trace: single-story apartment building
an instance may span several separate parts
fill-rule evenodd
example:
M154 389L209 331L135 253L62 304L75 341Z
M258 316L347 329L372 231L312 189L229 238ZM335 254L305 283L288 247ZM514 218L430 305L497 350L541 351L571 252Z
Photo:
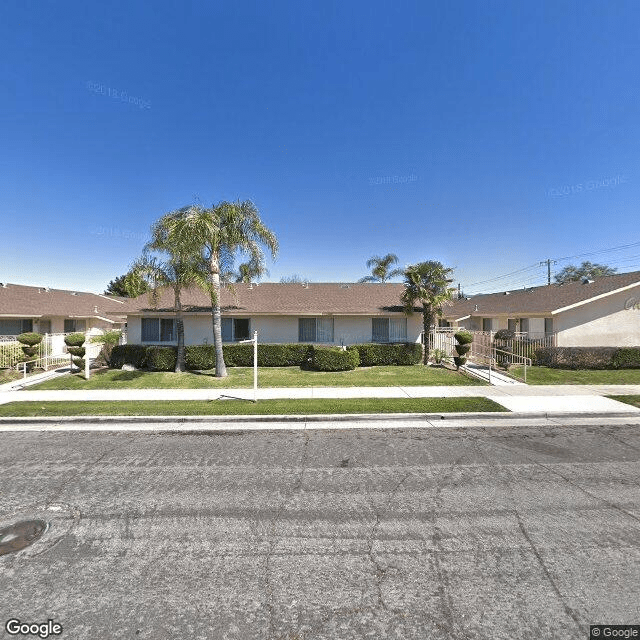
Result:
M493 331L508 329L536 338L553 334L556 346L640 346L640 271L597 278L593 280L583 279L579 281L506 291L458 299L446 308L441 324L445 326L458 327L474 331Z
M44 334L57 334L77 332L102 333L107 330L123 328L126 318L123 309L126 299L84 292L20 285L8 283L0 283L0 337L12 337L24 332L36 332Z
M422 317L419 311L408 317L404 312L400 299L405 287L397 283L274 283L249 284L241 283L234 285L234 290L223 289L221 296L223 342L234 342L251 338L257 330L260 343L294 343L298 342L343 345L368 342L420 342L422 329ZM147 294L126 302L124 307L127 317L127 342L147 345L176 343L174 296L172 289L163 289L155 306ZM184 314L185 344L213 344L213 335L210 298L199 288L190 288L182 293L181 300Z

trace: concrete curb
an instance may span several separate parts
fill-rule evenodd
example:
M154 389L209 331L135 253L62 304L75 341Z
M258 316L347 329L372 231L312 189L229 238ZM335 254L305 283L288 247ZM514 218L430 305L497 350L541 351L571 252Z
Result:
M419 421L496 419L500 420L543 419L618 418L635 418L640 420L640 414L636 412L620 412L479 412L433 413L342 414L284 415L256 415L166 416L62 416L40 417L0 417L0 427L4 424L97 424L186 423L280 423L333 422L398 422Z

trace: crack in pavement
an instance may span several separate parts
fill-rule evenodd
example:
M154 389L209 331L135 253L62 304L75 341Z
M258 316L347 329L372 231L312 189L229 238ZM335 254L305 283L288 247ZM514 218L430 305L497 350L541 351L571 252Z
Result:
M271 582L271 560L279 540L274 534L275 528L287 504L295 494L299 492L303 484L308 456L308 450L310 439L310 435L307 429L307 424L305 421L303 433L304 441L299 463L300 471L291 488L289 495L284 497L275 515L269 523L267 535L269 545L265 558L264 580L266 596L266 600L265 604L267 608L269 617L268 638L274 638L275 624L275 612L273 588Z
M404 482L409 478L410 473L406 473L396 484L389 495L387 502L382 513L378 512L374 507L375 519L371 531L367 539L367 554L375 569L374 575L376 580L377 600L377 606L386 611L388 608L382 596L382 583L386 577L386 573L393 565L383 566L376 558L373 552L374 539L380 525L381 519L386 511L388 511L395 496Z
M553 577L548 569L540 552L531 538L514 503L514 511L521 533L529 545L545 577L551 586L564 611L573 621L580 632L580 638L585 637L587 630L581 623L576 613L567 603L563 595Z

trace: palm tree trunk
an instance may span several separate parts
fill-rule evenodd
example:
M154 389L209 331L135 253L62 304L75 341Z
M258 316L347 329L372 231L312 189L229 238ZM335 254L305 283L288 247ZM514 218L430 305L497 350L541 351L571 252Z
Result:
M212 255L210 262L210 268L213 288L212 305L212 315L214 343L216 354L215 377L227 377L226 365L224 361L221 327L221 318L220 295L221 290L220 281L219 263L217 255Z
M185 371L185 355L184 332L184 323L181 304L180 293L180 288L174 288L175 296L176 325L177 341L177 357L175 369L175 373L180 373Z
M429 361L430 351L430 335L432 320L432 311L430 306L424 305L423 308L423 327L424 345L424 349L423 364L427 365Z

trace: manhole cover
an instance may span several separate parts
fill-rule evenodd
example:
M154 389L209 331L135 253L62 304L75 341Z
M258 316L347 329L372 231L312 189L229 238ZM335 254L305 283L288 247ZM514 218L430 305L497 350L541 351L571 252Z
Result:
M7 527L0 529L0 555L3 555L19 551L27 547L37 540L43 534L47 527L46 521L41 520L24 520L16 523Z

